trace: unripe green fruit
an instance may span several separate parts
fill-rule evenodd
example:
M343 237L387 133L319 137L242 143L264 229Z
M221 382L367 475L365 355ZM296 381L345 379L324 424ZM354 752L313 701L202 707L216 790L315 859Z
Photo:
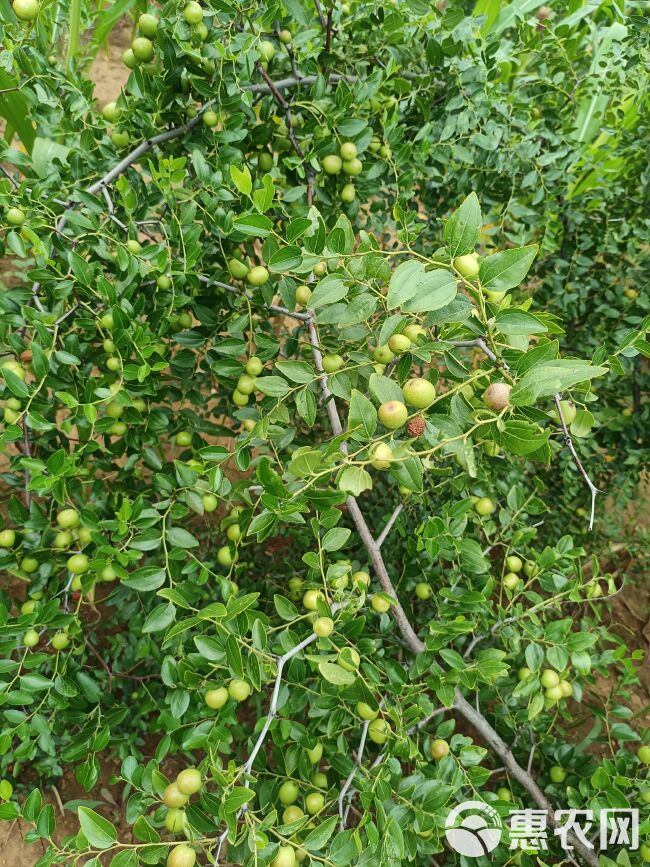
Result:
M304 812L300 807L293 805L288 807L283 811L282 818L283 824L291 824L294 822L298 821L304 817Z
M330 175L338 174L341 170L343 162L340 156L336 155L328 155L323 158L322 163L323 170Z
M190 796L200 791L202 787L203 783L201 774L199 770L195 768L186 768L177 775L175 783L178 789L182 794Z
M268 172L272 170L274 163L272 155L266 151L262 151L258 156L258 165L259 169L265 172Z
M70 641L69 636L64 632L57 632L52 638L51 642L52 646L55 650L60 651L64 649L69 645Z
M361 660L359 653L353 647L347 647L340 650L337 659L338 665L346 671L353 672L357 670L360 664Z
M39 640L39 636L38 632L34 629L28 629L24 634L22 640L23 645L29 648L34 647L38 644Z
M508 802L512 802L512 794L509 789L505 788L506 787L502 787L497 790L496 794L499 800Z
M560 766L554 766L550 768L549 773L550 779L555 783L562 783L566 778L567 774L565 770Z
M279 788L278 796L281 804L284 806L289 806L293 804L297 801L299 793L299 786L294 780L286 780Z
M314 787L321 789L328 790L328 779L326 774L322 772L317 772L313 774L311 782Z
M181 431L176 434L175 438L175 442L177 446L187 447L191 445L192 441L192 436L191 432L187 431Z
M139 16L138 23L138 29L144 36L151 39L154 38L157 32L159 21L157 17L148 13L144 13Z
M38 0L13 0L12 7L17 18L24 21L34 21L38 16L40 9L40 5Z
M124 148L128 146L130 140L128 133L124 131L120 131L116 130L111 135L111 141L115 147L120 148Z
M428 583L424 582L419 582L415 587L415 593L418 599L422 600L426 600L430 598L432 594L432 588Z
M170 851L167 857L166 867L194 867L196 860L196 851L186 844L180 844Z
M391 727L387 721L380 718L378 718L371 721L368 727L367 737L376 744L384 744L391 734Z
M332 634L334 627L334 623L332 619L328 617L319 617L314 622L312 628L315 634L320 637L327 637Z
M567 426L568 426L575 420L577 413L576 407L573 403L569 401L564 400L560 402L560 406L562 411L562 415Z
M370 585L370 575L365 571L360 570L352 574L351 578L353 585L357 585L367 587Z
M568 680L564 680L560 682L560 687L565 698L571 697L573 694L573 686Z
M29 599L22 604L20 610L21 614L26 615L33 613L36 607L37 601L32 599Z
M168 831L175 834L182 832L185 824L185 812L183 809L175 808L170 808L165 815L165 826Z
M530 578L535 577L542 571L536 564L531 561L527 561L524 565L524 572L526 576Z
M281 845L276 856L271 863L271 867L295 867L297 862L296 857L296 853L293 847L289 845Z
M236 542L240 540L242 535L240 525L236 523L228 526L226 532L227 538L231 541Z
M420 378L414 378L409 380L404 384L403 391L405 401L410 405L417 409L423 409L428 407L435 401L436 395L436 390L434 385L426 379Z
M263 369L263 365L260 359L256 356L252 356L247 362L245 366L246 373L253 377L257 376L261 373Z
M381 147L381 143L379 139L373 138L369 145L369 150L373 153L378 153Z
M641 857L644 862L650 863L650 845L646 844L640 845L639 852Z
M228 691L224 686L206 691L204 699L207 706L212 709L219 709L225 705L229 696Z
M375 594L371 598L371 606L376 613L384 613L388 612L391 606L390 601L383 596Z
M102 569L100 573L101 580L105 582L109 582L113 581L117 578L117 574L114 568L109 564Z
M563 691L560 685L556 685L545 690L545 696L548 701L552 704L559 702L564 696Z
M395 356L388 345L385 345L376 347L373 353L374 360L382 364L387 364L394 359Z
M453 265L457 271L461 274L461 276L469 280L473 280L478 277L480 268L477 258L472 253L455 258L453 261Z
M501 382L490 384L483 394L483 401L488 408L495 412L500 412L508 406L511 389L510 385Z
M327 262L322 261L313 266L313 271L314 275L320 277L325 275L327 271Z
M138 64L138 61L131 47L123 52L122 57L122 61L124 65L128 68L132 70L136 68Z
M508 572L516 573L521 571L523 567L523 562L519 556L513 555L508 555L505 560L505 565Z
M114 319L111 313L105 313L100 317L99 322L100 326L105 329L110 331L114 326Z
M349 176L353 177L357 176L362 172L363 168L363 163L357 158L352 159L348 161L348 160L343 161L342 166L343 173Z
M636 754L639 761L646 765L650 765L650 746L644 745L638 749Z
M242 374L239 378L237 385L237 391L244 395L249 395L255 390L256 380L252 377L247 374Z
M231 551L229 546L226 545L219 548L217 552L217 560L220 565L226 568L230 568L233 564L235 562L236 558Z
M388 348L395 354L400 354L409 350L411 346L411 341L405 335L398 333L391 336L388 341Z
M318 742L313 748L307 748L306 751L309 758L312 764L317 764L321 760L323 753L323 748L322 743Z
M0 547L5 548L10 548L14 546L16 538L15 531L11 529L6 529L1 531L0 532Z
M232 398L233 402L236 406L243 407L247 405L249 401L249 396L241 393L238 389L233 390Z
M30 574L38 570L39 564L37 559L32 557L26 557L21 560L20 564L20 568L26 573Z
M520 577L515 573L507 573L503 578L503 585L509 590L514 590L519 585Z
M129 239L126 243L126 247L128 251L134 255L139 255L142 250L142 246L138 241L133 239Z
M184 806L189 799L189 795L182 793L175 782L168 785L165 789L163 795L163 800L166 806L173 808L178 808Z
M478 515L485 516L492 514L496 510L496 505L493 500L487 497L482 497L477 500L474 505L474 508Z
M263 61L267 62L271 61L275 54L275 46L272 41L266 40L262 40L258 46L258 50Z
M323 601L324 597L322 591L312 589L306 591L303 597L303 604L306 609L312 611L316 611L318 606L318 601Z
M426 336L426 331L423 327L416 323L411 323L404 328L402 332L412 343L417 345L419 336Z
M71 529L78 526L80 518L79 513L76 509L71 508L67 508L60 511L56 516L56 520L60 527L67 529Z
M393 453L391 448L385 443L379 442L372 445L369 453L371 466L379 470L387 469L392 461L393 457Z
M212 110L205 110L202 115L202 121L204 125L210 128L217 126L219 118L216 112Z
M245 701L251 693L251 686L246 680L235 678L228 684L228 692L231 698L238 702Z
M518 670L518 677L519 681L526 680L532 673L531 669L527 667L523 667Z
M553 688L559 685L560 681L559 674L555 671L551 669L545 669L542 673L540 678L540 682L542 686L546 689Z
M340 156L343 161L350 161L356 158L358 153L357 148L355 144L351 142L346 142L341 145L339 152Z
M308 306L311 296L311 289L306 285L301 285L296 288L295 297L296 303L304 307Z
M77 531L78 541L83 545L88 544L92 539L91 529L84 527L79 527Z
M157 277L156 284L159 289L163 290L167 290L171 288L172 282L170 277L166 274L162 274Z
M365 702L358 702L356 706L356 711L358 715L361 719L369 721L373 720L377 718L379 714L379 710L374 710L370 705Z
M71 573L79 575L87 572L89 564L89 558L84 554L75 554L69 558L66 565L68 569Z
M111 401L106 406L106 415L111 418L118 419L123 414L124 410L124 405Z
M213 512L217 509L218 505L218 500L214 494L206 494L202 496L202 500L204 511L209 513Z
M324 796L320 793L310 793L305 799L305 809L311 816L319 812L323 809L325 802Z
M248 274L249 268L245 263L235 258L231 258L228 262L228 269L232 276L238 279L243 279Z
M183 9L183 17L187 23L195 25L203 21L203 10L199 3L194 0L190 0Z
M340 355L328 353L322 357L322 365L325 372L329 374L337 372L344 364L344 360Z
M6 220L9 225L18 226L22 225L25 221L26 217L25 213L21 209L14 207L12 207L7 210L6 215Z
M435 739L431 745L431 755L436 760L440 760L445 757L450 753L450 747L448 741L441 739Z
M263 266L255 266L248 271L246 278L248 283L254 286L260 286L267 282L270 276L268 270Z
M290 31L285 29L279 31L278 36L279 39L282 44L287 45L292 42L292 35Z
M131 49L136 59L142 62L148 62L154 57L154 47L152 41L146 37L142 36L134 39L131 44Z
M408 416L408 411L405 405L400 401L390 400L385 402L379 407L378 414L379 421L389 430L394 430L402 426L406 423Z
M356 196L356 190L354 184L350 183L346 183L343 187L340 194L341 201L347 204L351 204L355 200Z
M24 381L26 376L26 372L22 364L21 364L15 360L9 359L4 359L0 364L0 370L8 370L15 374L21 381Z
M645 789L641 789L639 793L641 800L646 804L650 803L650 787ZM650 852L650 847L648 847L648 848Z

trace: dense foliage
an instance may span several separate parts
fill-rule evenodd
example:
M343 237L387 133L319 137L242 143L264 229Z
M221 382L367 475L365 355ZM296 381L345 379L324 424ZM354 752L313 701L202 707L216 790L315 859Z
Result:
M562 861L551 809L641 808L641 834L648 833L650 752L624 701L639 656L608 626L607 607L622 581L601 566L588 533L596 486L636 476L647 447L647 198L647 29L640 4L479 1L474 9L421 2L328 4L302 0L168 4L136 11L128 82L116 102L97 107L87 67L130 2L100 12L91 4L18 0L4 10L0 106L7 123L0 190L6 270L0 323L4 466L0 566L7 577L0 602L0 817L33 823L26 839L46 844L38 862L135 867L140 864L331 865L468 864L445 840L445 820L456 804L479 798L505 818L513 807L542 810L548 823L551 863ZM61 839L45 789L71 768L86 792L76 836ZM118 757L124 820L114 827L96 796L102 770ZM537 864L535 852L510 849L507 828L502 845L472 864ZM619 700L605 710L591 693L597 677L617 673ZM614 847L599 863L627 865L650 856L643 839L640 853ZM577 857L596 865L598 855L574 837Z

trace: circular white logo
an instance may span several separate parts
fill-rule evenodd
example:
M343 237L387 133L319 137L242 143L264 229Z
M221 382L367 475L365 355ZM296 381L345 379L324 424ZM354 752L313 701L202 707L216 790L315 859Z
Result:
M481 801L472 800L461 803L450 812L445 823L445 836L452 849L468 858L474 858L486 855L495 849L501 840L502 832L502 824L499 815L495 809Z

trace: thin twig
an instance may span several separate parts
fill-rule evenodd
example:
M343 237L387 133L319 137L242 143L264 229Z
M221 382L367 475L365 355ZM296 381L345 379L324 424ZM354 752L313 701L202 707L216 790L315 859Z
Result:
M31 503L31 493L29 489L30 478L30 471L25 467L23 471L24 479L24 500L26 508L29 510ZM31 458L31 450L30 439L26 419L23 423L23 453L26 458Z
M561 394L554 394L554 400L560 422L564 435L564 441L572 456L575 464L583 478L591 494L591 509L589 527L589 531L593 530L595 515L596 498L598 493L603 493L593 483L585 469L577 453L564 416L561 404Z
M269 87L272 95L285 114L287 130L287 135L292 146L299 158L304 159L304 152L301 147L296 138L292 118L291 110L289 104L268 74L262 65L261 61L257 61L256 68Z
M327 14L325 47L324 47L326 52L330 52L332 39L333 27L333 11L330 7Z
M399 503L396 507L384 527L382 531L376 540L377 547L380 549L385 539L390 532L403 508L403 504Z
M322 10L321 4L320 4L319 0L314 0L314 4L316 9L321 26L325 29L326 27L326 20Z

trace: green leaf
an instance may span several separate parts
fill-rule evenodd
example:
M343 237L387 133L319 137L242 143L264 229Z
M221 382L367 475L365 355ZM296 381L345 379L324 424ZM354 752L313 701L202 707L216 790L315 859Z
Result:
M190 533L185 529L178 527L170 527L167 531L167 539L173 546L185 549L197 547L199 544L198 540Z
M472 192L463 202L446 223L444 231L444 239L452 259L473 252L479 240L482 218L480 204L476 193Z
M550 432L541 429L536 425L526 421L508 420L505 424L503 430L497 433L497 440L502 446L513 454L526 455L535 451L547 442Z
M142 633L151 633L161 631L166 628L174 621L176 613L176 609L173 604L169 603L166 605L162 604L156 607L147 617L142 628Z
M235 218L233 222L233 227L237 230L247 235L258 237L265 237L270 234L273 228L273 223L269 218L261 214L250 213L248 214L243 214Z
M305 362L295 361L279 361L274 365L285 377L293 382L304 384L312 382L317 375L311 365Z
M401 306L407 301L411 299L415 293L419 279L421 278L424 272L424 266L417 260L407 260L399 265L392 274L389 284L386 301L388 310L391 310Z
M522 310L510 308L509 309L501 310L496 314L495 321L496 325L501 332L511 335L524 335L545 333L548 330L545 324L535 316Z
M272 375L260 377L256 380L256 390L270 397L279 397L283 396L289 392L290 387L283 378Z
M510 395L510 403L515 406L533 405L539 398L553 395L563 391L577 384L603 375L607 372L607 368L600 366L592 366L589 362L576 359L559 359L541 363L530 368L518 381L513 388Z
M526 275L538 251L537 244L524 247L506 250L494 254L482 260L480 264L479 279L484 288L494 291L504 291L518 286Z
M296 246L289 246L277 250L271 257L269 261L269 268L273 271L280 272L298 269L302 262L302 257L300 248Z
M250 196L252 189L252 178L248 166L244 165L243 171L233 164L231 164L230 169L231 177L238 191L246 196Z
M323 848L333 834L338 822L338 817L332 816L323 822L310 832L301 845L308 851L317 851Z
M243 787L237 787L227 794L223 803L225 814L236 813L245 804L255 798L255 793L252 789Z
M356 679L356 675L348 671L335 663L323 662L319 662L318 667L320 672L327 681L338 686L348 686L354 683Z
M326 533L322 541L322 546L325 551L331 552L340 550L347 542L351 534L350 530L346 528L333 528Z
M117 833L115 828L112 823L91 809L80 805L77 810L81 829L84 835L92 846L101 849L107 849L117 841Z
M332 304L347 296L349 290L347 286L340 277L333 275L328 275L321 280L316 286L312 294L309 302L309 306L314 309Z
M341 490L353 496L358 496L366 490L371 490L373 486L372 476L363 468L355 466L346 466L343 470L338 480L338 485Z
M375 432L377 425L377 412L371 401L360 392L353 388L349 405L348 424L348 430L352 438L363 442L371 438Z
M415 313L431 312L445 307L453 301L457 294L457 285L456 276L446 269L435 269L425 272L417 283L415 292L409 301L402 305L403 310Z

